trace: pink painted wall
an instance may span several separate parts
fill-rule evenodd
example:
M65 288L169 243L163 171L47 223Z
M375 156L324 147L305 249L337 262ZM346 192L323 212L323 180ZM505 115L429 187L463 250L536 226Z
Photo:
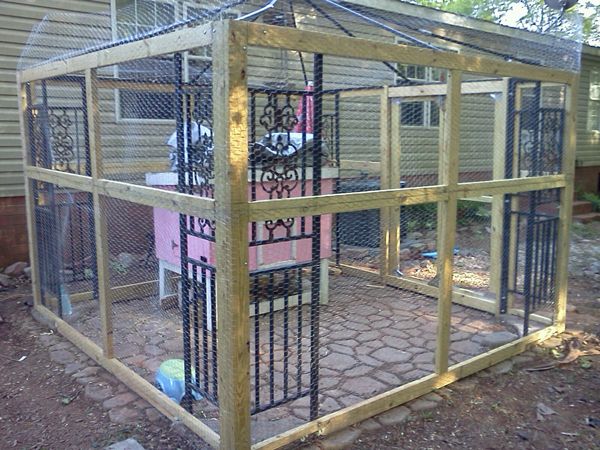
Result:
M249 270L254 270L260 267L287 261L304 262L310 261L312 240L307 239L263 245L249 248ZM153 214L154 220L155 244L157 257L175 265L180 265L179 213L155 207ZM188 253L191 257L199 260L203 257L207 258L208 264L215 264L215 243L191 235L188 239ZM332 216L330 214L321 216L321 258L331 257L332 223ZM322 194L333 193L333 179L323 179L322 184ZM257 200L268 200L268 193L257 187ZM274 233L274 237L284 237L286 232L283 226L278 226ZM262 226L258 233L258 238L266 239L269 235L266 227ZM300 233L300 217L296 217L292 235ZM299 183L292 191L292 197L299 197L301 192ZM306 217L306 232L310 233L312 229L311 217ZM312 195L312 188L309 180L306 187L306 196ZM248 236L251 240L251 226L249 223ZM173 186L162 186L162 188L172 190Z

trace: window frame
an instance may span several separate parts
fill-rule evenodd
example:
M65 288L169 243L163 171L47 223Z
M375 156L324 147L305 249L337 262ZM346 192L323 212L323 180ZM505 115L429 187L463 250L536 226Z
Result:
M115 112L115 122L120 123L164 124L173 124L175 119L128 117L123 117L121 105L121 88L114 89ZM151 0L155 3L163 3L174 6L174 20L184 20L187 14L188 7L201 7L192 1L186 1L184 2L168 0ZM213 56L207 55L193 55L188 51L183 52L184 81L189 81L189 67L191 61L211 61ZM110 0L111 16L111 35L114 40L118 39L118 26L116 0ZM239 17L241 15L240 11L236 9L232 9L229 13ZM118 79L119 73L118 68L116 65L113 69L113 76Z
M591 69L589 79L588 98L586 128L588 132L596 133L600 133L600 68L598 69Z
M443 78L444 71L435 67L421 66L414 64L397 64L397 69L405 75L409 80L426 82L441 81ZM408 124L402 123L402 112L400 110L400 125L403 127L418 128L425 128L438 129L440 124L439 105L438 106L437 124L432 124L433 110L433 105L436 100L413 100L405 101L401 99L400 104L400 109L402 110L402 107L403 103L422 103L423 105L422 124ZM415 75L418 75L421 68L423 71L423 77L410 77L406 70L413 70ZM399 77L396 73L395 78L395 82L398 84ZM438 71L437 77L433 75L435 71Z

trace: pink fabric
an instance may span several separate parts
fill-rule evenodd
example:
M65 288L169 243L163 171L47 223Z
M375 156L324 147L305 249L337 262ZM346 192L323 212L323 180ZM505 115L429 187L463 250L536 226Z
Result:
M299 120L295 127L294 126L293 132L299 132L313 133L314 113L314 102L313 95L304 95L306 107L306 111L303 111L303 105L304 101L300 98L296 111L296 116ZM308 84L304 90L308 92L313 92L314 88L312 84Z

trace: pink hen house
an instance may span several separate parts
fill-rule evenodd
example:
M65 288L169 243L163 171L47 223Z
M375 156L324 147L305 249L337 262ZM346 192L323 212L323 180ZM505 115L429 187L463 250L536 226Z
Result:
M307 196L318 190L322 194L335 193L339 170L335 156L336 132L333 128L316 130L312 83L302 92L287 92L262 90L251 91L251 119L256 125L252 127L249 140L248 200L252 201ZM251 283L250 314L282 309L284 302L303 304L310 302L313 295L318 295L321 304L328 301L328 260L332 255L332 215L318 217L298 217L251 223L248 228ZM188 263L189 290L201 289L205 295L209 316L211 311L214 297L214 272L216 252L214 239L215 227L209 220L186 216L180 219L179 213L155 207L153 213L156 256L159 262L159 292L161 301L173 296L181 297L182 256ZM170 150L171 172L146 173L146 185L209 197L213 197L213 151L211 123L200 109L195 109L195 114L167 139L166 143ZM326 123L335 123L335 115L325 117ZM312 279L312 271L319 273L319 280ZM183 156L183 164L179 164L178 154ZM178 147L178 136L184 145Z

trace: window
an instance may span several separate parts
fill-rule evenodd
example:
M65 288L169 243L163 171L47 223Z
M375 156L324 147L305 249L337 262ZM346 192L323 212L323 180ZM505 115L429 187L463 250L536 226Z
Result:
M120 39L150 32L164 26L188 19L215 15L212 11L194 4L174 2L170 0L113 0L113 38ZM173 98L171 93L161 92L119 89L116 95L116 105L118 119L174 120ZM167 57L162 57L132 61L119 65L115 72L119 78L158 81L166 74L169 81L173 70L173 60ZM211 64L210 47L204 47L184 53L184 81L196 80L204 76L210 76ZM240 15L234 12L222 12L219 18L234 18Z
M589 99L588 104L588 118L587 129L590 131L600 131L600 70L592 70L590 74Z
M438 102L432 101L410 101L401 103L401 124L409 126L431 127L435 127L439 126L440 115ZM444 82L446 78L444 70L422 66L410 65L402 65L397 68L407 78L415 81L432 82Z

